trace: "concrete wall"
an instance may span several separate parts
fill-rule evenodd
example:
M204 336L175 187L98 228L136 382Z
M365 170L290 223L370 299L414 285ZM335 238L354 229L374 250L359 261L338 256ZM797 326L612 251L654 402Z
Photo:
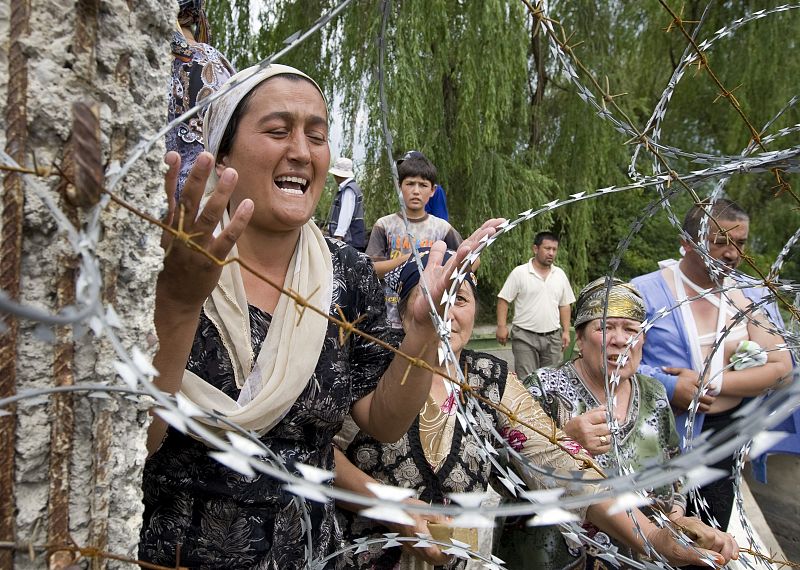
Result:
M141 139L151 136L164 124L170 59L169 40L175 19L176 3L162 0L30 0L29 32L20 39L27 61L27 100L28 150L34 151L38 165L60 164L71 127L70 108L74 100L90 100L99 104L103 161L107 165L124 159ZM56 402L50 397L23 401L17 408L13 497L2 496L1 501L12 500L16 509L16 543L45 544L59 527L54 515L66 515L68 532L78 544L97 546L123 556L135 557L142 508L140 482L145 453L144 435L148 419L143 403L119 397L93 398L81 394ZM157 229L112 203L101 212L102 236L96 254L101 263L103 299L115 308L123 324L118 333L127 351L136 346L151 355L155 347L152 323L153 285L162 260ZM19 322L16 392L55 385L56 377L78 384L101 381L117 382L111 364L117 359L108 339L88 333L74 341L74 358L69 355L72 330L37 331L35 323ZM57 191L59 178L26 176L21 271L22 302L55 311L71 292L58 294L58 285L75 283L68 267L75 256L41 201L29 191L35 186L49 194L58 204L64 201ZM150 214L160 216L164 203L161 181L163 149L161 142L137 165L116 192ZM0 0L0 113L6 112L9 80L8 39L12 29L11 12L17 0ZM32 562L27 554L17 553L14 568L42 568L47 562L41 554ZM53 513L53 495L67 499L63 509ZM89 212L74 209L71 214L78 223L86 221ZM58 447L64 462L54 451L53 436L63 438ZM0 145L5 145L8 123L0 131ZM68 368L56 375L56 359Z

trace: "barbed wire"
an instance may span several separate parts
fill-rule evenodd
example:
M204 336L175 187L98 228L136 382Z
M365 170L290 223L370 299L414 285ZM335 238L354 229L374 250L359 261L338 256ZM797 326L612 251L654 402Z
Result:
M620 258L622 253L624 253L625 246L624 242L618 249L612 262L612 270L615 271L619 263ZM544 12L543 11L539 13L539 23L544 22L546 18L543 16ZM613 96L606 94L605 100L613 103ZM608 413L609 417L613 418L613 417L611 408ZM559 44L559 47L566 49L567 48L563 44ZM613 393L609 397L609 401L613 401ZM717 262L709 258L709 260L712 264ZM612 418L610 422L613 427L614 424L614 420ZM683 182L685 182L679 177L674 177ZM740 108L737 107L740 114L742 113ZM577 75L573 75L573 78L577 79ZM683 183L687 190L692 190L686 187L685 183ZM569 55L573 55L573 59L575 59L573 53ZM599 87L599 86L595 81L595 85ZM557 40L553 43L558 44ZM612 434L615 432L612 428ZM538 4L537 7L542 5ZM606 88L606 92L609 90ZM779 262L776 262L776 266L777 264ZM717 222L715 222L719 226ZM609 286L610 289L610 283ZM789 248L784 248L787 249ZM387 138L388 141L388 137ZM613 388L612 391L613 392Z
M617 105L610 94L607 82L604 94L603 105L603 111L606 111L606 103L612 105L627 121L627 126L629 130L638 133L634 139L639 139L641 146L653 154L654 170L657 174L663 165L669 173L671 170L662 156L660 156L658 150L653 148L651 141L647 139L644 135L640 133L632 126L630 121ZM607 415L609 423L612 427L611 431L612 435L612 445L615 452L618 452L618 446L616 434L618 430L614 430L615 421L613 411L614 393L616 386L614 382L614 374L618 380L618 369L612 374L612 381L607 387L607 401L609 402ZM674 25L678 26L687 38L695 52L702 56L702 54L694 42L694 38L687 33L680 18L662 1L660 0L662 4L670 13L673 17L673 21L670 26ZM622 255L627 248L628 243L623 240L617 250L612 260L611 267L611 276L615 272L619 265ZM658 105L645 132L651 128L656 127L653 137L656 141L660 133L658 129L658 123L652 124L653 119L663 118L666 107L661 107L661 111L660 115ZM683 72L679 66L659 103L659 106L670 97L672 91L677 83L674 79L676 74ZM699 397L707 390L705 383L698 392L690 408L690 419L686 421L693 420L694 413L696 412ZM735 107L737 111L746 123L752 133L754 130L748 119L744 114L734 97L729 97L732 103ZM711 259L710 256L704 255L704 260L707 264L712 276L720 272L715 266L715 260ZM671 223L680 231L684 239L689 237L688 241L694 244L694 240L683 231L674 215L670 219ZM638 145L631 164L630 172L631 176L634 180L642 176L635 171L636 154L640 150ZM702 228L698 242L705 243L705 237L707 233L707 226ZM679 180L684 188L692 193L695 203L700 205L697 198L691 190L683 181ZM719 87L725 91L713 72L707 66L707 59L706 66L710 74L717 83ZM706 224L710 218L719 229L720 227L717 221L710 216L702 218L703 223ZM569 50L572 58L576 60L576 64L585 72L587 71L577 60L571 50ZM783 184L779 172L776 168L774 171L777 178L778 178L779 184ZM598 82L589 76L595 87L599 88ZM662 196L664 196L663 188L659 185L657 189ZM610 280L607 287L607 299L611 288ZM721 348L721 346L714 346L711 351L712 353ZM678 155L682 152L671 149L673 155ZM633 225L631 235L639 230ZM601 112L599 115L604 118L608 118L608 115ZM577 83L577 75L573 73L572 77ZM568 47L562 44L558 44L567 51ZM701 22L705 19L706 11L704 11ZM725 32L725 27L717 33L719 38L719 32ZM750 260L746 259L753 267L757 270ZM684 59L690 60L685 52ZM635 223L641 227L641 220ZM779 266L780 261L776 261L775 266ZM785 110L782 110L776 117L783 113ZM667 208L669 208L669 203L665 201ZM782 7L777 10L787 9L786 7ZM754 137L754 141L758 141L758 137ZM711 209L709 208L705 211L710 213ZM725 331L723 338L726 336L728 331ZM690 52L688 45L687 47L687 53ZM603 318L605 318L606 306ZM744 19L738 21L740 24ZM554 44L558 43L557 38ZM587 89L585 92L591 93ZM741 249L738 253L742 254ZM692 439L690 434L689 440ZM749 19L755 19L754 17ZM706 160L708 157L704 157Z
M377 506L403 513L407 511L484 518L488 517L555 513L555 509L579 508L607 498L621 497L625 490L638 490L654 486L654 481L672 481L687 473L690 479L699 464L712 462L715 457L721 458L776 423L775 417L787 414L798 397L795 381L785 392L788 401L767 403L749 409L748 422L737 421L735 436L723 441L722 433L695 438L695 444L687 454L661 467L638 473L622 473L604 480L608 490L594 495L553 498L537 502L504 505L491 509L472 504L464 496L453 505L434 505L417 508L397 504L388 491L382 496L371 498L333 488L323 483L334 475L306 467L299 476L291 472L274 456L272 462L263 460L270 452L256 436L241 429L213 413L198 409L179 396L168 397L153 387L150 381L155 373L144 354L138 351L128 354L113 332L122 326L112 306L104 307L99 289L101 269L93 250L100 241L99 220L102 212L111 200L174 235L184 245L208 255L217 264L237 262L247 269L253 271L239 259L217 260L201 248L180 228L171 228L114 195L113 188L170 128L212 102L236 84L230 84L137 146L122 166L111 168L107 173L107 193L91 211L86 227L79 230L73 226L46 192L28 186L45 204L80 259L74 304L55 314L19 304L0 294L0 311L49 326L77 325L90 329L97 336L108 335L120 360L114 367L128 388L101 384L91 386L90 398L113 393L124 393L130 396L154 398L159 407L158 414L174 428L201 438L218 451L211 454L232 469L245 473L262 472L285 482L302 502L309 498L338 499L365 505ZM612 258L611 275L616 271L624 253L648 216L655 215L657 207L666 207L671 223L679 228L678 220L669 209L669 198L678 190L669 190L673 182L691 194L698 204L704 204L689 186L697 182L749 172L770 171L776 175L780 187L787 185L781 173L798 171L800 147L791 147L777 151L766 151L751 157L751 150L798 131L800 125L783 129L770 136L762 134L785 110L796 103L796 97L760 132L756 133L730 91L719 85L722 91L746 123L753 136L750 147L740 156L704 155L662 145L658 141L660 133L654 127L652 136L647 137L648 128L637 130L618 107L607 85L604 89L580 63L566 41L564 29L558 34L542 3L534 6L525 1L539 26L546 30L555 56L564 66L583 100L596 107L601 118L607 120L636 144L631 168L635 173L632 184L576 193L567 199L549 202L535 210L531 208L503 224L495 235L484 240L453 275L453 283L443 303L445 311L441 317L438 312L439 302L431 297L423 276L421 286L430 307L435 329L443 345L440 360L447 370L445 378L461 391L464 400L457 399L459 421L474 437L478 437L471 426L486 413L478 403L490 406L516 423L525 423L511 410L505 410L474 393L458 366L450 343L447 320L458 289L477 256L506 233L546 212L587 200L600 198L608 194L653 187L662 193L661 201L631 226L631 232L619 245ZM407 360L410 366L420 366L433 372L434 368L412 355L406 355L359 330L356 323L332 316L295 292L286 289L253 272L292 300L298 309L299 319L307 308L322 315L339 327L341 341L351 334L358 334ZM399 190L388 121L383 69L386 27L390 3L382 2L383 17L379 46L381 53L379 76L383 129L388 160L402 212L402 194ZM797 316L796 309L779 294L798 293L798 285L791 283L775 283L782 262L797 241L799 229L786 244L768 273L757 283L769 289L768 300L782 302ZM709 41L696 44L692 37L688 37L697 59L693 59L688 45L684 68L697 60L710 70L702 54L718 39L728 36L745 23L797 7L788 5L749 15L718 31ZM265 67L318 31L350 3L345 0L303 32L290 37L285 48L264 60L259 67ZM79 387L55 387L21 394L0 401L0 412L11 404L60 393L81 391ZM2 169L33 176L62 176L51 169L23 167L4 155ZM652 152L657 165L654 175L648 176L635 172L635 158L640 149ZM681 174L670 168L665 157L679 157L714 166ZM525 493L522 482L494 459L491 445L488 441L484 458L506 477L514 491ZM510 446L493 428L493 438L511 455L530 467L557 479L556 475L532 464ZM228 441L219 437L200 422L194 421L196 417L211 418L229 428ZM755 281L744 282L743 274L734 274L733 278L742 281L734 286L701 293L692 300L733 289L757 286ZM600 100L579 82L578 74L569 61L574 61L601 94ZM600 548L599 552L638 567L647 567L640 562L629 560L601 545L592 545ZM697 248L712 270L722 269L708 254L702 243L696 243ZM569 453L552 435L552 428L547 430L528 425L532 429ZM592 541L581 531L572 526L568 529L585 545ZM385 537L384 546L389 542L419 541L413 538ZM413 234L409 232L418 269L422 269ZM792 334L786 348L797 347L797 336ZM675 25L685 34L684 21L676 17ZM746 311L740 311L735 318L737 322L749 317ZM668 309L661 316L691 301L687 299ZM310 522L304 522L306 536L311 540ZM717 222L709 215L704 221L707 233L710 219L720 229ZM481 558L485 563L499 565L499 560ZM608 107L614 108L624 120L616 119ZM763 553L753 552L754 557L764 560ZM614 445L618 445L616 434L612 429ZM595 465L583 465L602 473ZM656 110L666 111L666 102ZM406 230L410 232L408 220L404 219ZM613 400L613 389L609 389L608 396ZM772 325L772 330L787 335ZM788 192L797 200L789 185ZM731 331L727 327L723 337ZM721 339L713 349L721 346ZM578 482L584 477L573 477ZM309 541L308 552L313 552ZM670 81L670 94L674 86Z

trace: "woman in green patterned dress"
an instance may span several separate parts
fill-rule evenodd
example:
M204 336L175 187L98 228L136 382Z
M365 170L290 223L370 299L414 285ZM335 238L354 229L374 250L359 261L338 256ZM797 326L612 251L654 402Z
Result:
M528 377L525 383L531 393L570 438L575 448L589 453L609 473L620 467L634 473L656 463L663 463L679 453L679 440L673 415L663 385L655 379L636 373L641 359L644 338L633 341L645 319L645 308L641 296L634 286L615 279L610 290L605 322L602 317L606 303L607 278L600 278L587 285L577 299L575 323L578 357L556 369L543 368ZM694 517L685 517L686 501L677 482L648 490L653 506L661 510L672 520L686 526L687 521L698 522ZM607 417L607 384L615 382L613 414L617 441L616 454L612 452L612 430ZM601 545L614 542L609 536L586 523L587 530ZM606 561L595 559L586 567L597 568L610 567Z

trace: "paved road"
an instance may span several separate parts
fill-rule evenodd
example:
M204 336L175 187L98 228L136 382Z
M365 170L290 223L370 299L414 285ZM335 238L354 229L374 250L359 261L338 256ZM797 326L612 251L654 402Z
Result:
M757 483L748 472L745 476L751 491L757 502L769 526L787 558L795 562L800 561L800 493L798 493L798 478L800 474L800 457L788 455L771 455L768 459L768 484Z

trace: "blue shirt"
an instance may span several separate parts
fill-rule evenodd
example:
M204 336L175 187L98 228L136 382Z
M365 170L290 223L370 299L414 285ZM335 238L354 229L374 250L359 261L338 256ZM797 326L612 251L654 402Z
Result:
M677 377L663 372L662 367L679 367L692 369L691 347L681 311L673 310L654 321L656 314L663 308L669 309L675 305L676 301L660 270L636 278L631 281L644 297L648 323L652 324L643 347L642 361L639 368L640 373L656 378L665 386L668 398L673 400ZM777 431L785 431L796 435L783 439L771 452L800 453L800 411L796 411L793 415L774 428ZM769 303L763 307L771 322L778 327L783 327L784 323L775 303ZM760 302L767 293L763 287L753 287L742 290L745 296L755 303ZM688 411L676 416L676 426L681 439L681 446L685 448L686 422ZM694 434L699 434L703 426L704 414L696 413L694 423Z
M430 214L445 221L449 221L449 214L447 206L447 199L443 187L437 184L433 194L425 206L425 211Z

